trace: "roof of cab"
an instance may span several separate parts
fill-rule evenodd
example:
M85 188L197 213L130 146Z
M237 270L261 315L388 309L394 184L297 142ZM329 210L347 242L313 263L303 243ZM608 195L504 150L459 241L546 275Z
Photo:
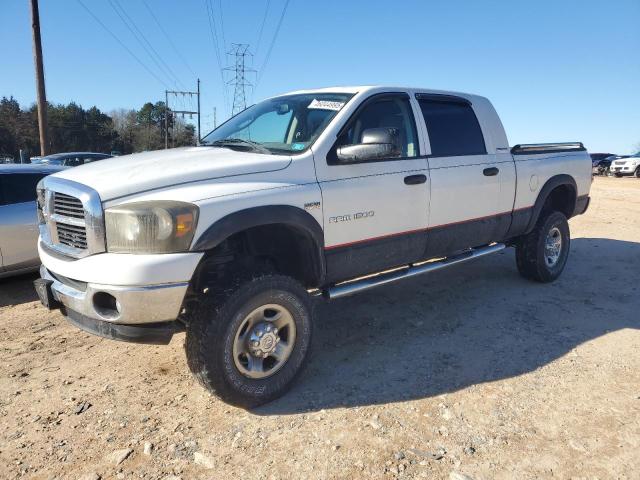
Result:
M436 94L458 96L464 98L480 97L478 95L461 92L422 88L418 87L380 85L365 85L361 86L344 86L326 87L314 89L307 89L288 92L276 96L299 94L330 93L348 93L352 94L365 93L380 93L390 91L413 91Z

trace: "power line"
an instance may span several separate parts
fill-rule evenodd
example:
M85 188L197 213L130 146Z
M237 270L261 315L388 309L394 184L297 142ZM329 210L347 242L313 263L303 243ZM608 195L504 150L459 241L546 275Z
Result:
M76 0L94 19L104 29L135 59L141 66L161 84L166 88L169 88L167 84L161 79L126 46L96 15L81 1L83 0Z
M139 37L115 6L112 0L108 0L111 7L121 20L126 27L134 37L138 43L142 46L145 51L162 74L168 77L170 83L174 81L171 77L172 76L167 74L158 63L149 50L144 44Z
M112 8L128 29L133 35L137 41L154 63L158 69L166 75L169 79L179 85L180 82L178 78L164 62L157 53L153 47L148 41L144 35L138 28L133 21L127 14L117 0L108 0ZM154 57L154 53L160 61L160 62ZM122 12L122 15L118 9L118 7ZM161 64L161 63L165 65L165 69Z
M286 0L283 9L282 13L279 20L272 40L266 55L256 83L256 89L263 75L269 60L281 27L289 4L290 0Z
M140 35L144 41L149 47L153 52L158 60L159 60L169 73L175 79L176 83L180 84L184 89L184 86L177 75L175 73L156 50L151 43L144 34L137 26L133 19L129 16L119 0L114 0L122 12L127 18L135 29Z
M209 24L209 28L219 68L222 69L222 63L220 57L221 57L218 44L217 30L213 16L213 8L210 0L204 0L207 11L207 16Z
M259 32L258 38L255 51L255 55L258 55L264 28L268 14L271 1L272 0L267 0L266 6L263 18Z
M171 38L162 26L150 7L149 6L146 0L142 0L143 3L151 16L160 30L164 35L173 49L176 54L190 71L194 77L198 76L196 74L189 64L179 51L175 45Z
M222 0L218 0L218 4L220 12L220 19L221 29L222 39L223 51L226 51L226 42L224 30L223 10L222 7Z
M224 100L226 105L228 106L228 101L227 97L222 65L221 56L219 50L217 36L217 32L214 19L213 18L213 7L210 0L204 0L205 6L207 10L207 16L209 24L209 28L216 56L218 67L220 74Z

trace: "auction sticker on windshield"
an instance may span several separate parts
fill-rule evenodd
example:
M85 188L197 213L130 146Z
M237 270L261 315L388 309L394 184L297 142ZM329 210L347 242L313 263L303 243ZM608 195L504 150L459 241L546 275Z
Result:
M344 106L344 102L321 100L314 99L308 106L308 109L320 109L338 111Z

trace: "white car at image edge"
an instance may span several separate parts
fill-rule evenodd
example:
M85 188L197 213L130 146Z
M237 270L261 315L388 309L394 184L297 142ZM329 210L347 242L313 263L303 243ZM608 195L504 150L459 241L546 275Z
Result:
M628 176L632 175L640 179L640 152L639 152L629 157L615 160L611 164L610 171L613 175L617 177Z

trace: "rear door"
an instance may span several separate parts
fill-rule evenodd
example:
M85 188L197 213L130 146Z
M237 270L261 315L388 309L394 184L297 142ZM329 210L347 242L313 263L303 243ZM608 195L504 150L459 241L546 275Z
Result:
M324 145L314 152L317 176L322 193L327 271L328 281L341 280L418 260L423 256L426 244L426 229L428 221L428 173L426 159L421 155L415 116L417 106L407 93L395 92L374 95L364 100L342 127L333 145ZM401 151L398 156L360 161L356 163L340 163L335 155L338 146L359 144L365 131L373 128L390 128L397 132Z
M2 191L0 209L0 248L5 270L11 270L31 267L39 263L37 251L38 231L36 205L36 186L38 182L44 175L31 173L9 173L0 175L0 187Z
M442 256L464 249L489 243L504 234L510 223L512 202L507 208L502 205L501 180L505 175L510 178L513 172L513 165L504 167L493 152L488 152L484 135L471 101L457 96L433 94L416 94L425 125L431 150L428 161L431 180L431 211L427 257Z

